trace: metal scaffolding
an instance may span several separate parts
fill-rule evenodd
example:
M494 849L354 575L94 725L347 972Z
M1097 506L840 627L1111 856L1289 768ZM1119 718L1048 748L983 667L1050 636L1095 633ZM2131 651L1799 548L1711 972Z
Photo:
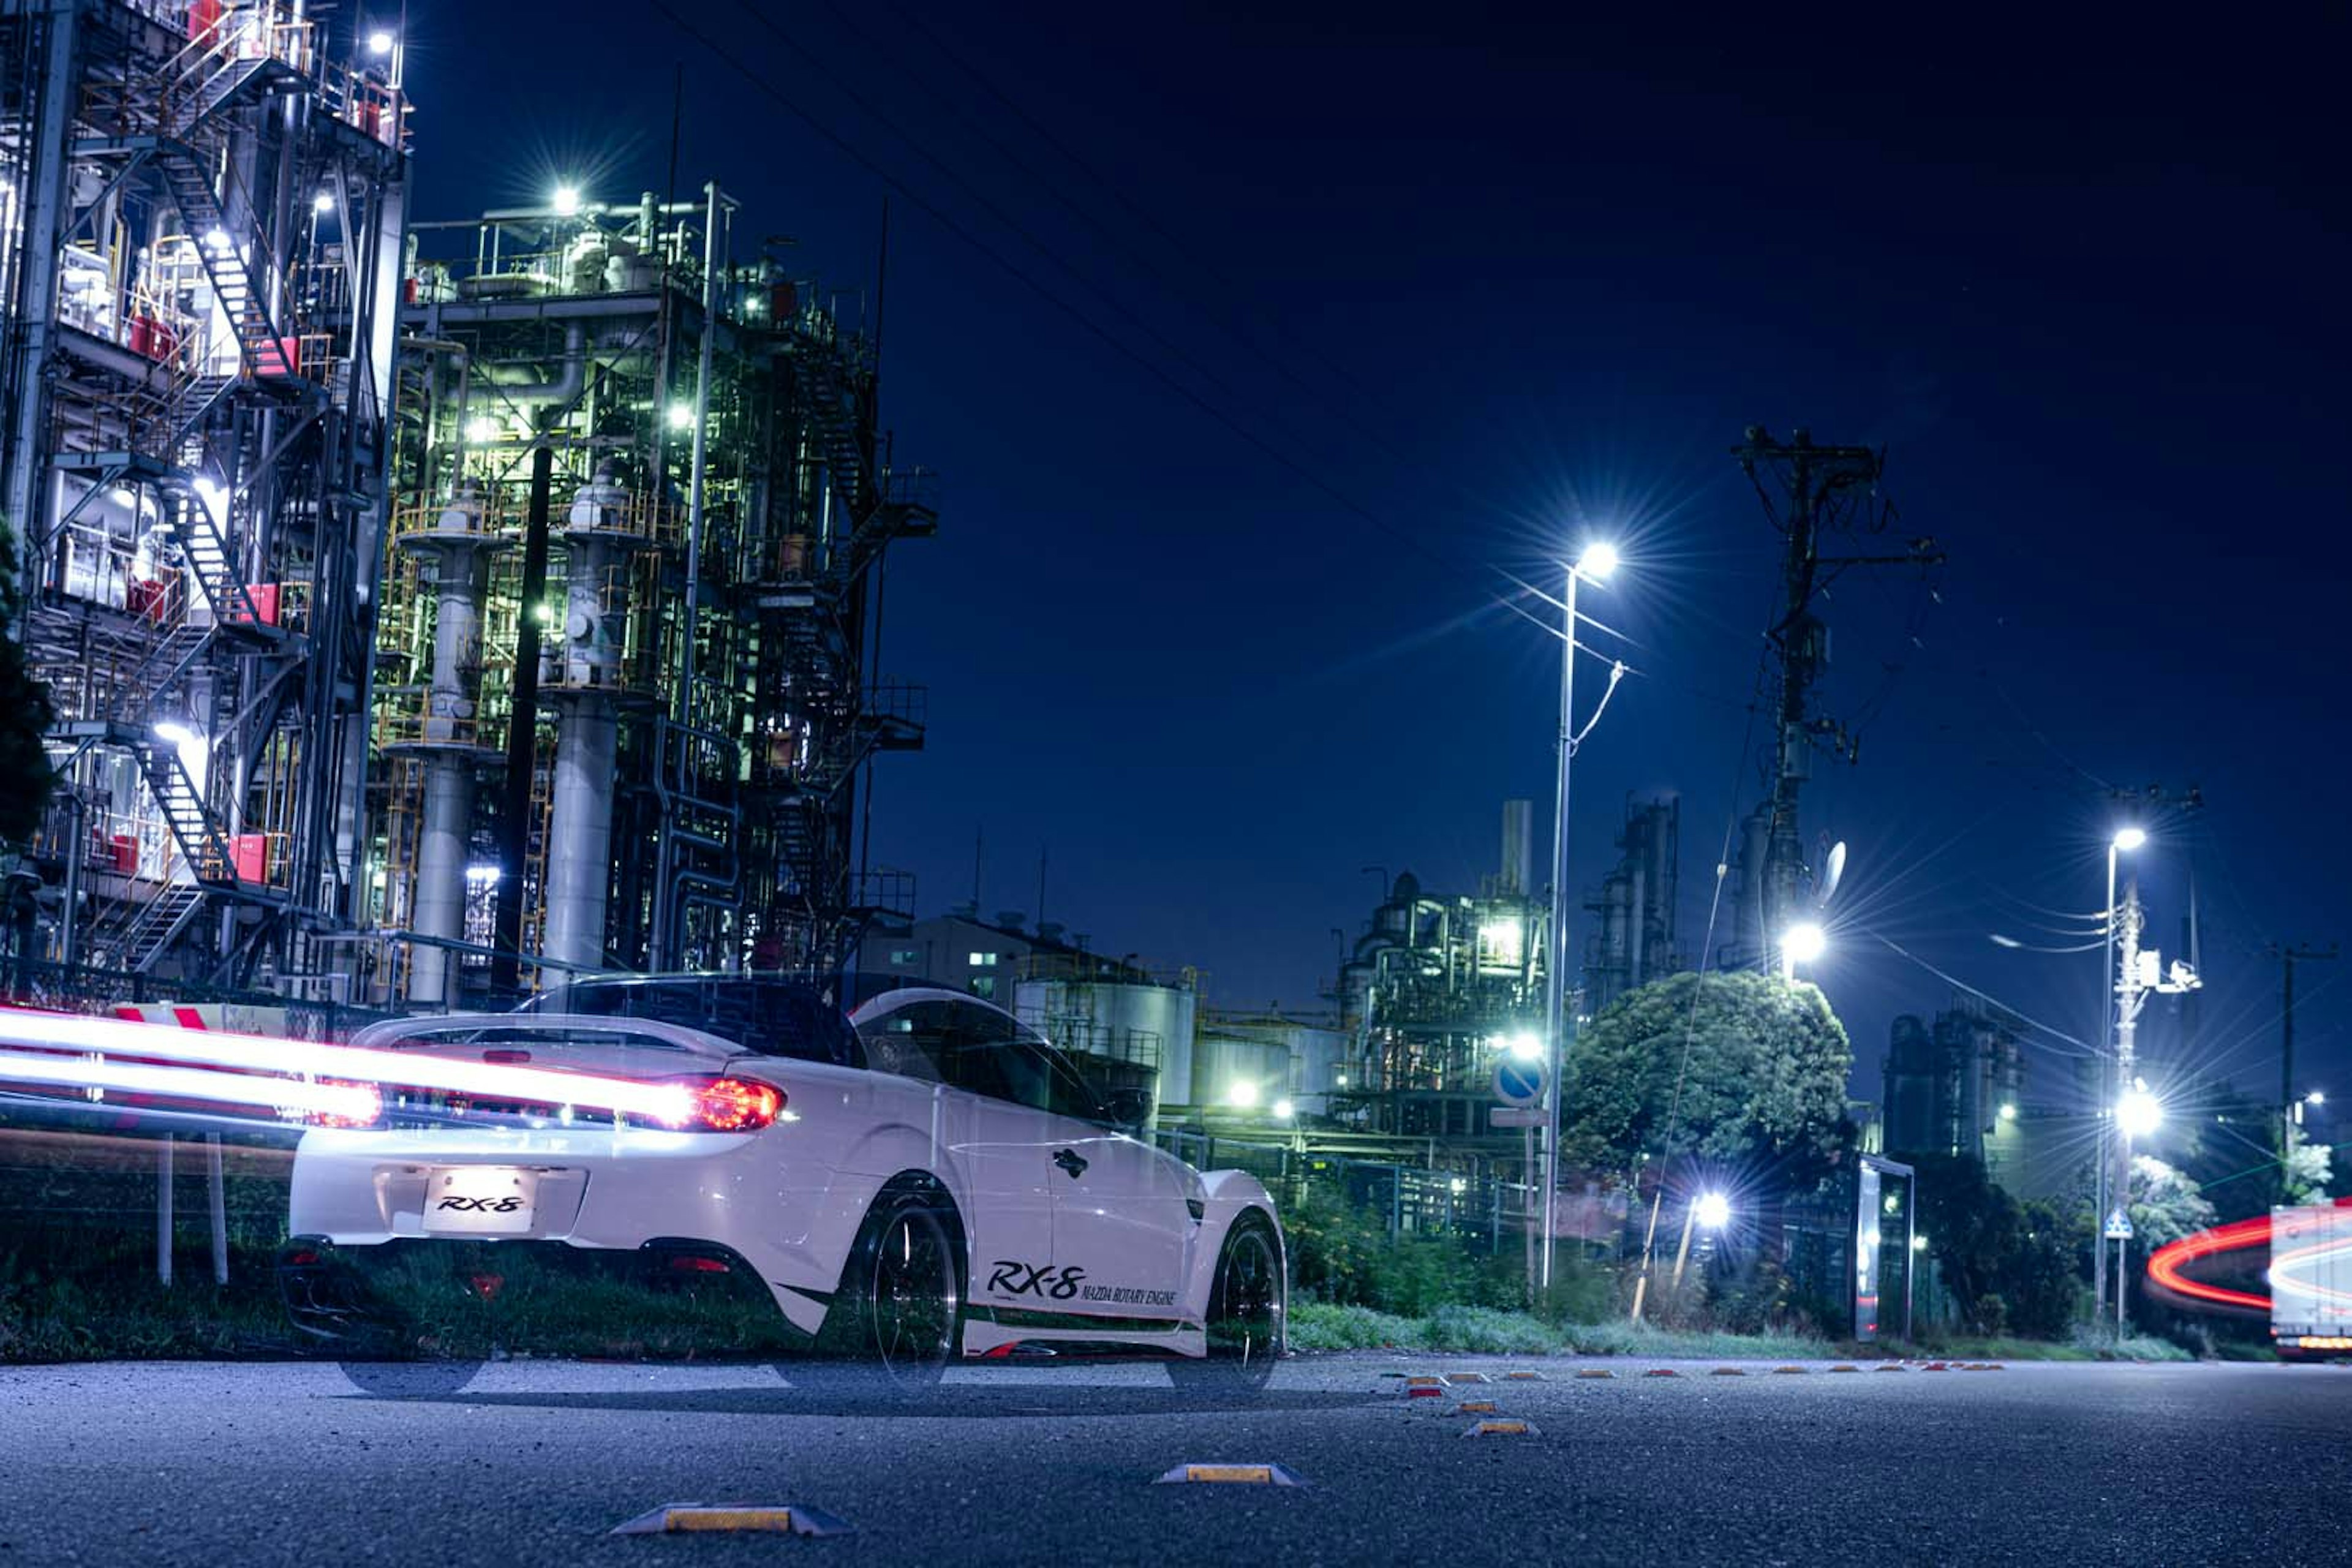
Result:
M40 882L26 962L376 1006L452 1006L530 989L543 968L832 968L876 913L908 911L912 879L864 866L863 789L876 754L922 744L924 691L878 679L880 569L889 544L935 529L927 473L894 468L877 427L878 300L826 293L764 246L738 244L735 201L711 184L693 201L579 202L412 226L404 205L410 121L399 43L314 20L289 0L0 0L1 504L24 549L24 640L58 716L49 742L61 788L23 867Z
M712 184L697 202L562 203L415 229L394 472L397 508L378 638L375 923L365 994L415 1005L450 1005L505 984L500 961L519 951L524 988L543 970L835 968L872 914L908 912L909 879L859 867L857 793L873 755L921 745L923 691L875 679L879 566L891 542L934 530L927 473L892 469L876 429L877 343L772 254L735 255L735 202ZM478 786L503 770L501 798Z
M27 863L41 875L47 957L220 984L326 979L336 948L320 940L354 919L373 581L381 542L409 120L397 51L372 59L283 4L0 0L0 289L10 315L0 386L7 429L0 495L23 549L26 645L58 714L49 746L61 785Z

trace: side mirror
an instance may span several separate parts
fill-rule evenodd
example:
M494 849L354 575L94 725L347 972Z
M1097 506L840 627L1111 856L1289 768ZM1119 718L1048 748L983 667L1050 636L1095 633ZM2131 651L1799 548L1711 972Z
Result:
M1152 1098L1149 1090L1139 1088L1123 1088L1111 1090L1103 1102L1103 1116L1112 1126L1122 1131L1132 1132L1141 1129L1149 1120L1152 1110Z

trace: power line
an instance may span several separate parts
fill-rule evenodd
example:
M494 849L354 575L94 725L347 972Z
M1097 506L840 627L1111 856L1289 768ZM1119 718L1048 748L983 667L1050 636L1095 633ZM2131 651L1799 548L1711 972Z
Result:
M1246 298L1245 292L1213 263L1134 200L1119 183L1107 176L941 38L922 18L900 5L892 8L937 51L1009 111L1045 144L1101 189L1191 266L1237 299ZM1268 321L1273 330L1294 347L1307 354L1330 376L1353 389L1353 377L1284 331L1278 322Z
M2094 1060L2106 1054L2074 1036L2041 1022L2004 1001L1948 973L1880 933L1868 933L1894 952L1956 988L2000 1009L2002 1013L2039 1031L2079 1048L2070 1054Z
M1368 508L1225 411L1067 300L801 105L767 77L752 70L664 0L647 0L648 5L797 120L1078 326L1319 494L1433 562L1458 574L1473 570ZM1487 596L1496 604L1558 638L1562 633L1514 600L1488 589ZM1484 572L1499 570L1482 563Z
M1064 209L1113 246L1171 297L1187 303L1364 440L1379 448L1391 445L1391 437L1377 433L1221 312L1206 308L1142 246L1136 243L1066 191L1045 173L992 132L976 116L952 110L955 120ZM1220 284L1231 299L1246 299L1245 291L1191 251L1183 242L1024 109L975 66L951 47L919 17L902 10L899 17L922 36L933 50L1012 113L1051 149L1110 194L1171 249ZM943 90L909 63L905 50L876 38L835 0L823 0L824 8L839 25L881 59L945 105L953 106L959 95ZM1326 363L1323 367L1344 384L1350 378Z

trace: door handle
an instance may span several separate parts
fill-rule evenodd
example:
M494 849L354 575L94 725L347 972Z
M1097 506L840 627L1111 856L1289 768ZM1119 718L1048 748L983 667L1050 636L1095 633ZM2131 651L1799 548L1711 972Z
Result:
M1087 1167L1088 1162L1071 1149L1064 1149L1054 1153L1052 1162L1074 1179L1080 1177Z

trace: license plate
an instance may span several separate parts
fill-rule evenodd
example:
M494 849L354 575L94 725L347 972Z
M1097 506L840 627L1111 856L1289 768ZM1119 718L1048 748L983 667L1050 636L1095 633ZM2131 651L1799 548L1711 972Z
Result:
M508 1167L471 1166L436 1169L427 1181L423 1226L427 1232L479 1235L510 1235L529 1233L534 1224L536 1173Z

